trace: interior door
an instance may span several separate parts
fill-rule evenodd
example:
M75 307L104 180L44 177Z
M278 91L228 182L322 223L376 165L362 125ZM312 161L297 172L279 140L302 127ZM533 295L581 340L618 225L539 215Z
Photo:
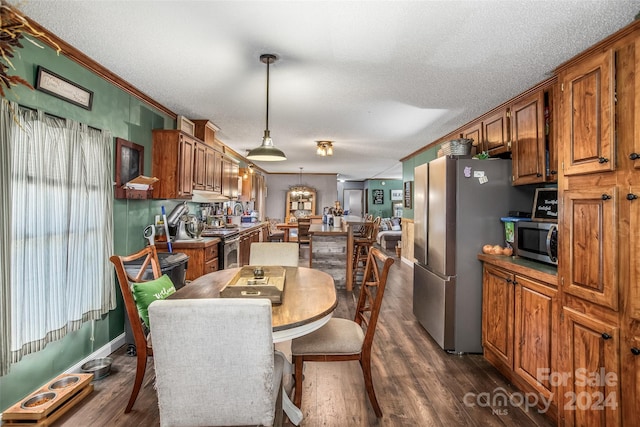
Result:
M360 189L349 189L344 191L343 195L344 205L344 210L349 210L349 215L353 215L361 217L363 216L363 191Z

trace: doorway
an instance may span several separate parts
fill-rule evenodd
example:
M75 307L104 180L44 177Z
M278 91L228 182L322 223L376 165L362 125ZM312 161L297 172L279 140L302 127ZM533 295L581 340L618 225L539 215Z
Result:
M363 208L363 190L359 189L349 189L343 191L344 210L348 210L350 215L361 217L363 216L364 209Z

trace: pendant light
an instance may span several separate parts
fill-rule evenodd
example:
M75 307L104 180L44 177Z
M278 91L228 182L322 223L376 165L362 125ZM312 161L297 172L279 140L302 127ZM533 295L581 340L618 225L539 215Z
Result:
M262 54L259 60L267 65L267 75L266 98L266 126L262 142L260 146L249 151L246 158L253 161L281 161L286 160L285 154L274 146L270 136L269 125L269 66L277 60L276 56L272 54Z

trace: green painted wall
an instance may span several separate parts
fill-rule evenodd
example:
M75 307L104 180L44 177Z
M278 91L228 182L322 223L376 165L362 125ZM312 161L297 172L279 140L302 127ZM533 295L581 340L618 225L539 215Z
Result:
M401 203L402 201L391 202L391 190L398 190L403 189L401 180L387 180L368 180L365 185L368 189L367 212L375 217L379 216L382 218L388 218L393 216L393 203ZM373 198L374 190L383 190L384 200L384 204L373 204Z
M25 41L24 46L12 60L17 69L10 74L20 75L35 86L36 72L38 64L94 92L92 111L86 110L42 92L20 86L9 91L5 90L7 98L27 107L36 108L60 117L72 119L99 129L108 130L113 133L115 153L115 136L132 141L145 147L144 172L151 176L151 130L155 128L175 128L175 120L171 117L121 90L74 62L48 48L41 49ZM121 334L124 329L124 312L120 296L117 308L100 321L86 323L82 329L70 334L61 341L49 344L43 351L24 357L22 361L12 366L9 374L0 378L0 412ZM152 222L155 214L159 214L162 203L169 212L178 202L160 201L114 200L114 249L116 254L129 254L144 247L143 227ZM52 207L42 206L42 214Z

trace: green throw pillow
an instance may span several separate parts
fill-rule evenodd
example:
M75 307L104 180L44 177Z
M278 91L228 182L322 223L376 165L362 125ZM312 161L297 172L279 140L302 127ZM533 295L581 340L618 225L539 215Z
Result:
M165 274L161 277L157 279L145 282L138 283L134 283L132 287L132 293L138 309L139 315L147 327L149 327L149 323L148 306L154 301L167 298L169 295L173 294L176 290L169 276Z

